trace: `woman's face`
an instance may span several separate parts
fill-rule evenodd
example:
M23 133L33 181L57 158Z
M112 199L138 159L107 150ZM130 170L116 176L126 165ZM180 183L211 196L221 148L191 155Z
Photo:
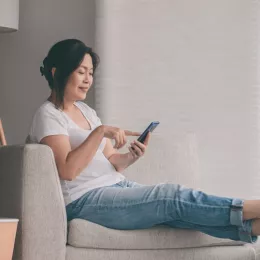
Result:
M70 100L76 101L79 100L84 100L86 97L86 95L91 86L93 82L93 65L91 56L88 54L86 54L82 62L78 68L70 75L69 79L65 88L64 97L65 99Z

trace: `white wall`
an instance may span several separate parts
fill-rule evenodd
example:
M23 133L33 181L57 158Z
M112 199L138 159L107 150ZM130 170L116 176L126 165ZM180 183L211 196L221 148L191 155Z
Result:
M259 57L259 1L249 0L130 0L97 0L97 15L95 20L95 1L77 0L73 1L65 0L20 0L20 28L17 33L0 35L0 115L3 120L8 144L23 143L34 111L49 94L47 83L40 75L39 68L52 43L65 38L76 37L91 46L96 45L101 58L101 69L98 73L99 81L96 90L96 107L103 122L140 131L152 120L162 121L153 137L157 145L148 149L160 149L163 157L171 145L173 134L187 133L196 138L200 169L199 173L200 187L205 190L216 194L246 197L260 196L259 177ZM94 105L93 91L88 96L89 104ZM144 164L158 158L145 157ZM143 174L148 174L143 167ZM162 147L158 148L161 141Z
M10 144L24 143L32 117L36 109L48 96L50 92L44 77L41 77L39 68L49 49L56 41L62 40L68 38L78 38L83 41L89 46L93 46L95 34L95 0L57 0L53 1L49 0L20 0L20 23L18 32L10 34L0 34L0 117L2 118L6 134L7 142ZM94 104L94 93L91 89L88 96L87 101L90 105Z
M96 91L96 107L104 122L139 131L143 130L150 121L158 119L161 123L153 137L157 140L162 139L162 145L152 146L148 149L158 149L169 152L172 144L171 136L175 133L191 133L197 138L200 171L200 188L219 195L249 197L260 196L259 175L259 50L259 1L243 0L148 0L98 0L98 8L96 45L103 59L102 72ZM163 159L150 157L145 159L145 163ZM138 174L151 174L144 170ZM168 164L172 163L169 159Z

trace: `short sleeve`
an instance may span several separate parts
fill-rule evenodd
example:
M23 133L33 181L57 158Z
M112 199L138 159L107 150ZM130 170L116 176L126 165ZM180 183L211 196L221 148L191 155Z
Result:
M40 143L40 142L44 137L52 135L65 135L69 136L67 129L67 125L65 121L60 114L60 111L59 113L58 109L56 113L52 113L48 111L39 111L41 112L35 114L33 122L32 132L31 135L36 142Z

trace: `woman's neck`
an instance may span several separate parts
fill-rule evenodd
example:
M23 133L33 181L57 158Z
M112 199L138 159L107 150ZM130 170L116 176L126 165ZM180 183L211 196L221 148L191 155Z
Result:
M73 100L69 100L64 97L63 102L59 108L63 110L64 111L71 111L74 107L74 105L75 101ZM53 91L47 100L51 102L55 105L56 105L56 96L54 92Z

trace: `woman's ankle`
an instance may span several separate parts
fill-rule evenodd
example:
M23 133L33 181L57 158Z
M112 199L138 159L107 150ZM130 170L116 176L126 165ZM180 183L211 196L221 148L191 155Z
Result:
M243 220L246 220L260 218L260 200L245 200L243 204Z
M260 234L260 219L253 219L252 224L252 235L257 236L259 236Z

